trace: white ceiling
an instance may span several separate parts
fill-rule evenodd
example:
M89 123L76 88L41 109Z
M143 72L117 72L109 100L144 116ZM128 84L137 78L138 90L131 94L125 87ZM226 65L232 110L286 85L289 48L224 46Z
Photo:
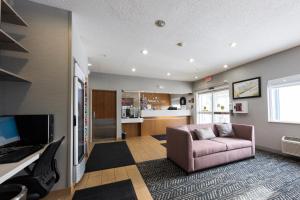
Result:
M78 21L79 31L83 42L87 49L90 61L93 65L90 70L99 72L178 80L193 81L195 76L202 77L224 71L223 65L228 64L230 68L252 61L295 46L300 45L300 0L294 0L170 0L31 0L41 3L73 11ZM155 27L154 22L158 19L166 20L166 26L162 28ZM150 53L145 56L139 52L145 47ZM229 47L231 42L237 42L237 47L233 48ZM175 45L179 42L184 42L186 46L180 47ZM194 64L189 62L189 58L195 58ZM136 73L131 71L132 67L136 68ZM167 72L171 72L171 76L166 76Z

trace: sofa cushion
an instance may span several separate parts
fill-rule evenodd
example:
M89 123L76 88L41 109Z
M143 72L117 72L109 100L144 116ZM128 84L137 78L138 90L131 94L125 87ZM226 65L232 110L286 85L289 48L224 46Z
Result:
M219 136L217 130L217 129L214 124L192 124L188 125L185 125L185 127L187 127L191 134L193 138L193 140L198 140L198 138L195 133L194 131L195 129L199 130L201 128L211 128L216 136Z
M202 128L198 129L195 129L194 131L196 135L199 140L206 140L211 139L216 137L212 129L210 128Z
M250 147L252 146L252 142L251 141L237 138L220 137L215 138L212 139L210 139L216 142L223 143L221 144L226 144L227 150L231 150L243 148Z
M225 123L223 124L216 124L216 126L218 130L219 136L222 137L233 137L235 134L231 123Z
M203 156L208 155L219 152L226 151L227 147L226 148L226 144L210 140L195 140L192 145L193 151L193 156L194 158Z

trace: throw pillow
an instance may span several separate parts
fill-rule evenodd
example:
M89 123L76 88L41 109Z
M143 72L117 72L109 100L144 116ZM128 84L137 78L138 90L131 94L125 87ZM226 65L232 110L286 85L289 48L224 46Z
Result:
M233 137L235 135L233 130L232 128L232 124L228 123L226 124L217 124L216 126L218 130L220 138L221 137Z
M194 131L196 135L199 140L204 140L211 139L216 137L214 133L211 128L201 128L199 129L200 130L196 129Z

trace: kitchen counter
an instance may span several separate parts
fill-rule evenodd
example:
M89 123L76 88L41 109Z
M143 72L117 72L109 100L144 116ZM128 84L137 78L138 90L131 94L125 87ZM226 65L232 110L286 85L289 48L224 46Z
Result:
M188 124L190 123L191 114L191 110L141 110L141 118L125 118L121 119L122 126L122 130L127 133L127 137L132 137L152 135L165 134L167 127L178 126Z
M142 118L151 117L172 117L170 116L176 117L191 116L191 111L189 110L142 110L141 112L141 116Z
M129 123L143 123L144 119L142 118L122 118L121 121L122 124Z

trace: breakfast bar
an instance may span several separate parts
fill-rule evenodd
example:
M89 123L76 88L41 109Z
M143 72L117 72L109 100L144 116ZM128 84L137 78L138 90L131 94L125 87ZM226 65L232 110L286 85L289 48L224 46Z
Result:
M140 118L130 118L121 120L123 131L127 133L127 137L140 136L166 134L166 127L173 126L177 126L189 124L190 122L191 113L190 110L142 110Z
M189 124L190 122L191 113L190 110L142 110L141 115L142 116L144 120L142 124L141 125L141 136L166 134L166 127L173 126L177 126Z
M126 133L126 137L146 136L151 135L157 135L166 134L166 128L172 126L178 126L183 125L190 124L191 120L193 104L193 95L189 94L180 94L156 93L132 92L124 91L122 95L122 114L121 119L122 129L123 133ZM184 103L180 103L180 100L184 99Z

